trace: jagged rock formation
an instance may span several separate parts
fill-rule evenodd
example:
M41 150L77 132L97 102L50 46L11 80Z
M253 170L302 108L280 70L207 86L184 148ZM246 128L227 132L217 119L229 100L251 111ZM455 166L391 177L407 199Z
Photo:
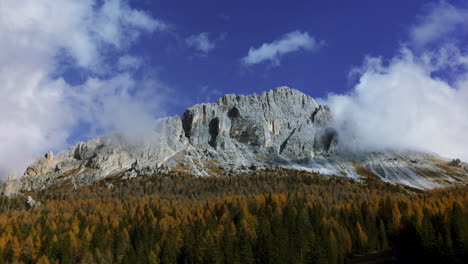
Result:
M333 115L327 107L318 105L314 99L298 91L285 87L280 87L273 91L245 96L241 95L228 94L219 99L217 104L202 104L193 106L185 111L182 122L185 134L193 146L208 144L215 149L234 149L238 143L263 151L285 155L298 160L313 157L316 152L327 152L331 146L330 142L323 144L319 128L332 119Z
M131 144L117 133L113 133L82 142L54 156L51 151L29 167L21 179L10 178L1 189L3 194L12 195L21 192L42 189L52 185L70 182L76 189L81 184L86 184L107 177L113 176L128 179L144 174L172 171L199 176L220 175L231 175L271 167L286 167L313 171L326 174L359 178L355 164L360 164L372 174L389 181L405 184L424 189L431 188L464 180L463 169L456 167L442 168L439 157L390 153L382 154L370 153L346 154L336 153L337 140L336 132L328 126L333 119L333 113L327 106L318 104L314 99L296 90L284 86L271 91L246 96L230 94L222 96L216 103L195 105L187 109L181 118L177 116L168 118L160 123L140 144Z

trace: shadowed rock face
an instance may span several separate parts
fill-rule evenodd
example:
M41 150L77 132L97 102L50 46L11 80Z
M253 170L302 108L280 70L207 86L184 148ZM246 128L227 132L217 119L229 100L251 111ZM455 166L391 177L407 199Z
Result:
M314 99L296 90L284 86L261 94L241 95L228 94L218 99L217 103L196 105L187 109L181 118L177 116L168 118L160 122L154 130L147 134L141 142L131 144L117 133L111 133L76 145L54 156L51 151L29 167L21 179L12 178L4 184L0 191L8 196L21 192L42 189L52 185L70 182L76 185L89 183L108 176L117 176L125 179L144 174L172 171L200 176L225 174L229 175L272 167L284 167L309 170L320 173L353 177L359 177L353 165L357 160L372 172L383 179L412 185L405 177L401 178L399 172L404 171L415 183L422 174L412 172L417 170L405 165L405 157L399 156L402 162L396 168L393 163L385 162L384 156L372 155L364 153L345 156L335 152L337 134L329 125L333 119L333 113L327 106L318 104ZM428 188L440 186L432 184L413 185L419 188ZM393 154L386 154L385 159L391 158ZM424 163L418 164L410 163L414 167ZM426 171L428 167L420 168Z

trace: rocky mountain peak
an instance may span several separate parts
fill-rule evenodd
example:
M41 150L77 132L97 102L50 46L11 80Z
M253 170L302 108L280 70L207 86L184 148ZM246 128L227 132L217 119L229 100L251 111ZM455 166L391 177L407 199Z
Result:
M182 121L185 134L191 144L195 145L207 143L216 148L234 148L234 141L263 149L271 147L279 148L287 138L295 138L306 133L312 133L314 125L314 117L322 123L326 120L331 120L332 116L331 111L325 107L320 107L313 98L304 94L297 90L286 87L281 87L260 94L242 95L227 94L217 100L216 104L201 104L188 108L183 115ZM313 147L309 145L308 149L312 151Z
M143 144L132 144L116 131L76 145L55 155L50 151L34 163L29 166L21 179L9 179L0 190L3 194L12 195L21 192L42 189L52 185L68 182L72 182L74 187L96 181L106 177L120 177L127 179L141 175L170 171L198 176L223 175L251 172L255 170L276 167L284 167L311 171L324 174L360 178L359 173L364 168L369 173L387 180L425 189L440 186L444 182L423 181L430 168L447 181L455 182L451 174L437 167L433 157L395 154L389 153L356 153L350 156L336 152L337 140L336 132L329 126L334 117L332 111L328 106L319 104L311 97L297 90L286 87L280 87L260 94L243 95L227 94L218 99L216 103L198 104L186 109L182 117L176 116L162 120ZM460 175L467 171L449 165Z

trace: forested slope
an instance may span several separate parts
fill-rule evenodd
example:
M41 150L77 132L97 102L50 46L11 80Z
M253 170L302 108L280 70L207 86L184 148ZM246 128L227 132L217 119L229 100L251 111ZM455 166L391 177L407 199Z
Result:
M281 169L264 171L241 176L200 178L174 174L145 176L129 181L109 179L73 190L71 184L30 194L41 206L30 208L26 203L26 196L0 197L0 263L253 263L347 263L353 256L378 251L390 250L393 260L404 263L467 263L468 256L468 187L464 186L423 192L394 185L370 178L360 182L345 178L322 176L298 171Z

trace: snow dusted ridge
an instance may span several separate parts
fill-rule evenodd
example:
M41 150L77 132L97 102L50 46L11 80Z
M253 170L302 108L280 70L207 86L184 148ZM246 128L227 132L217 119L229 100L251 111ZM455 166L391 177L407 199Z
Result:
M338 147L337 132L331 128L334 116L331 110L325 105L320 105L312 98L296 90L284 86L271 91L246 96L229 94L220 98L217 103L196 105L187 109L182 117L176 116L164 120L140 142L131 144L118 133L113 133L80 143L55 156L50 152L29 167L20 179L10 178L0 189L4 195L14 195L21 192L47 188L52 185L68 183L73 185L88 184L106 177L120 177L127 179L146 174L157 174L171 171L198 176L233 175L252 172L256 170L279 167L308 171L322 174L355 178L370 177L379 177L385 181L401 184L421 189L429 189L456 184L466 184L468 169L462 161L454 164L435 155L422 153L368 152L353 153L340 151Z
M336 153L327 157L316 158L305 164L295 164L283 165L284 168L294 169L327 175L341 176L359 179L367 175L360 175L358 169L368 171L364 174L370 173L378 177L387 182L400 184L423 190L468 183L467 168L457 167L451 166L449 160L443 158L436 155L431 155L423 153L394 153L390 152L382 153L373 152L369 153L354 154L354 158L347 155L343 156Z

